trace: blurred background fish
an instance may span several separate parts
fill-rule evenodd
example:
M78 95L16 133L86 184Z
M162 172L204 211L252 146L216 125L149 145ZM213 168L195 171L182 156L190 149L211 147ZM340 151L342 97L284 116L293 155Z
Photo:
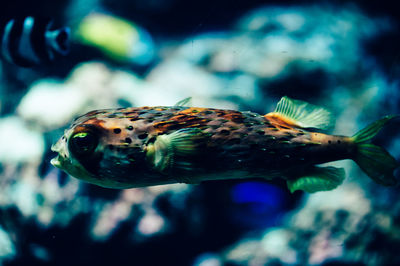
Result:
M48 63L53 60L58 55L66 55L69 50L69 41L70 29L66 27L55 29L52 28L52 23L50 19L40 18L35 18L30 16L23 19L12 19L5 25L1 34L0 33L1 45L1 54L4 59L11 63L24 67Z
M101 13L91 13L82 20L74 33L74 37L78 43L97 48L108 57L120 63L128 63L142 65L148 64L153 60L154 54L154 44L150 34L143 28L128 20L107 14Z

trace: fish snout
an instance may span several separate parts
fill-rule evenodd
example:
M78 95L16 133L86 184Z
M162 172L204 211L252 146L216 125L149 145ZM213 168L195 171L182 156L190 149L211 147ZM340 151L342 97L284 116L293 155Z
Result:
M51 159L50 163L54 166L58 168L61 168L62 167L61 164L59 157L60 157L58 154L57 156L52 159Z
M64 138L60 138L58 141L51 146L51 151L58 153L57 156L52 159L51 159L50 163L54 166L58 168L62 168L63 162L68 156L67 157L66 147L66 143L64 140Z

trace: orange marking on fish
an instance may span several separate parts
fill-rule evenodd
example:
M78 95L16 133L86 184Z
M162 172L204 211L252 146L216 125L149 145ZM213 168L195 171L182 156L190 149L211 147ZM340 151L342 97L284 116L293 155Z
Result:
M265 115L264 116L271 124L279 128L285 128L289 129L290 128L299 127L295 120L288 118L283 116L278 113L273 112Z
M209 109L207 108L198 108L193 107L186 109L179 112L176 114L189 114L201 112Z

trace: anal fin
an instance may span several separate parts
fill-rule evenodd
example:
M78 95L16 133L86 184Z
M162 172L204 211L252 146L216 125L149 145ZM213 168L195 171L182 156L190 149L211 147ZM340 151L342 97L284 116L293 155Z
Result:
M288 180L287 183L289 189L292 193L297 190L302 190L311 193L322 191L328 191L334 189L342 183L345 177L345 172L343 168L329 167L312 167L302 176L294 179Z

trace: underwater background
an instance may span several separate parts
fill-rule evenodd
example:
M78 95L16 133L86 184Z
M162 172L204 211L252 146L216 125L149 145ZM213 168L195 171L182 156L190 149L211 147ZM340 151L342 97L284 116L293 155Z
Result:
M347 176L345 183L333 191L308 194L298 191L291 194L284 184L256 179L246 180L210 181L197 185L180 184L121 190L106 189L80 181L51 166L50 160L55 154L49 149L75 117L93 109L135 106L172 105L187 97L192 97L192 106L248 110L264 114L272 111L280 98L285 95L327 107L336 115L335 135L351 135L384 115L400 113L400 11L394 1L268 1L97 0L27 1L0 2L0 28L11 19L28 16L51 17L57 26L71 27L70 53L51 63L25 68L0 60L0 265L194 265L198 266L237 265L400 265L400 187L385 187L375 184L351 161L340 161L333 164L345 167ZM384 146L396 159L400 159L400 122L397 118L376 137L375 143Z

